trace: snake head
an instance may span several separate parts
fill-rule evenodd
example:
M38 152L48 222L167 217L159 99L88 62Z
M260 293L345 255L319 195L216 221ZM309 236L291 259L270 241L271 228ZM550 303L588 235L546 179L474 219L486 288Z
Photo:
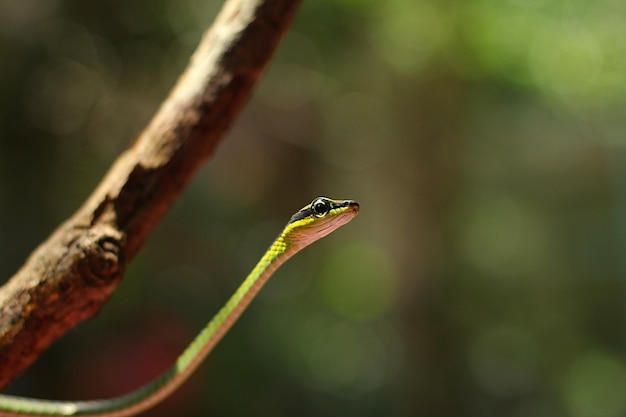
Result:
M311 203L304 207L293 215L287 225L283 234L283 238L291 245L300 248L305 247L327 235L351 220L358 214L360 207L358 203L352 200L336 200L324 197L317 197Z

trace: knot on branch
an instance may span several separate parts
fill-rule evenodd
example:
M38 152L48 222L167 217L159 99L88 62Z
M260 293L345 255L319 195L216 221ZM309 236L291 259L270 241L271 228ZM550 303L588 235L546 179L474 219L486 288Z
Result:
M121 278L124 272L125 264L122 247L123 247L123 235L119 230L103 225L97 225L81 236L75 241L70 250L70 254L69 259L79 260L74 265L75 273L81 277L81 279L86 286L107 286Z

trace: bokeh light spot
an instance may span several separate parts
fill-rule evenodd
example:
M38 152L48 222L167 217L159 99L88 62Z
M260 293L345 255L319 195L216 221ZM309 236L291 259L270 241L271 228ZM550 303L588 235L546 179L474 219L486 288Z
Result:
M348 396L358 396L378 388L383 381L387 370L387 354L383 345L374 331L365 326L352 323L338 323L320 333L310 349L310 371L318 388L325 391L329 391Z
M284 41L281 47L281 56L290 57L279 65L271 66L259 88L259 97L269 104L283 110L296 108L311 103L321 93L323 84L323 76L326 66L323 54L318 47L311 39L296 32L292 32Z
M542 265L548 243L547 233L541 220L532 209L526 206L523 202L505 193L476 193L467 204L461 219L463 231L462 236L462 249L467 260L483 272L504 278L514 277L532 272Z
M402 73L413 74L427 64L434 51L446 44L449 37L450 28L450 22L432 2L414 0L409 2L403 1L389 1L380 3L384 5L377 15L377 19L381 22L373 28L377 31L372 37L378 54L396 70Z
M359 93L346 93L338 96L329 104L325 115L327 135L323 136L317 145L322 158L330 164L345 170L364 170L376 165L383 159L388 149L389 140L393 140L395 129L389 122L390 118L387 109L382 105L382 101L376 96Z
M482 388L493 395L504 396L518 395L527 391L533 387L536 378L537 364L537 350L535 342L529 334L519 329L509 326L493 328L476 338L471 346L469 359L471 372Z
M607 354L598 352L592 352L584 355L577 360L568 373L564 385L564 401L573 417L614 417L623 416L626 412L626 369L624 363Z
M99 94L102 90L101 80L96 72L75 61L67 60L63 60L49 64L35 73L25 92L25 105L30 117L37 126L47 132L60 135L68 134L73 132L84 124L97 101Z
M583 31L556 31L553 27L548 30L537 31L529 53L529 66L535 82L540 87L566 101L588 98L597 89L603 61L603 47L598 39L590 33Z
M321 293L327 304L336 312L346 317L361 320L373 319L385 313L392 305L396 290L397 277L391 262L386 253L376 246L360 243L356 243L335 248L322 266L320 276L317 282Z

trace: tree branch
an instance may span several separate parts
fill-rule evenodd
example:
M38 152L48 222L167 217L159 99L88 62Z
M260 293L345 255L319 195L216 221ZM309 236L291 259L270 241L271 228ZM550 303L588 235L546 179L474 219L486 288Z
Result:
M217 142L237 115L297 10L300 0L227 0L211 29L206 32L188 67L152 120L133 145L116 160L102 181L81 208L32 253L24 265L0 291L0 390L30 364L54 341L78 323L95 315L109 298L122 277L127 264L141 248L148 234L180 194L202 162L210 156Z

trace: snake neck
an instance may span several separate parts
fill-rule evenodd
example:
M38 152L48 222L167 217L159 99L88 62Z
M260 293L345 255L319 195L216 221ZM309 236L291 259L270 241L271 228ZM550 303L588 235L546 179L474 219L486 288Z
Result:
M272 274L286 261L300 250L297 246L291 243L284 231L282 234L278 236L248 276L245 281L250 281L251 284L259 283L262 286Z

